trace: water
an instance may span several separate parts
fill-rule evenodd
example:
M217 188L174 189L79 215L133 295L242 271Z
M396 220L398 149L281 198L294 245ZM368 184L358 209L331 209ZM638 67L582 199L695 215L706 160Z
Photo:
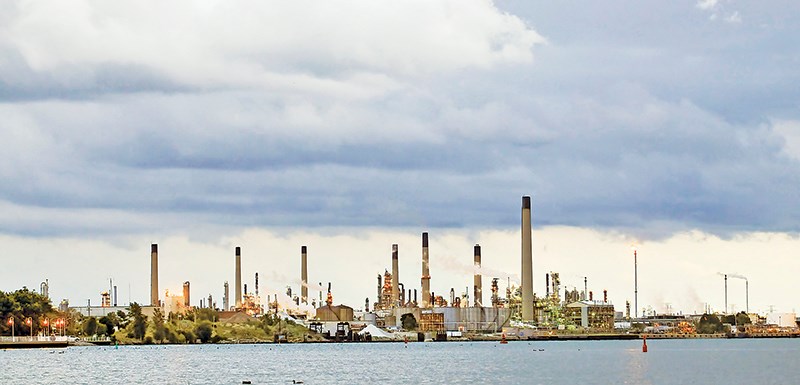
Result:
M107 347L72 347L65 349L12 350L0 351L0 384L78 383L87 384L125 383L136 384L242 384L246 379L254 384L288 384L300 379L306 384L580 384L784 384L800 383L800 339L761 339L755 340L696 339L692 340L648 340L649 353L641 353L641 341L610 341L512 342L507 345L489 342L408 343L336 344L133 346Z

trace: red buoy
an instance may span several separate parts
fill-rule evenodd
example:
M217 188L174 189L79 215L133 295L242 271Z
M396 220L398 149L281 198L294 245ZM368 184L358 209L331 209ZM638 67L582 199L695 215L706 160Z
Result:
M646 353L648 350L647 344L646 341L646 336L643 336L643 339L642 352Z

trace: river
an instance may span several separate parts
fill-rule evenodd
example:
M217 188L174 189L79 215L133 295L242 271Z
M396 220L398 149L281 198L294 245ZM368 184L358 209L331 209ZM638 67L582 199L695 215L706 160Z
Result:
M242 384L244 380L256 384L290 384L293 380L313 384L636 384L800 384L800 339L692 339L688 340L648 340L649 352L643 354L640 341L578 341L514 342L504 345L494 342L385 343L143 346L97 347L73 347L62 349L12 349L0 351L0 384Z

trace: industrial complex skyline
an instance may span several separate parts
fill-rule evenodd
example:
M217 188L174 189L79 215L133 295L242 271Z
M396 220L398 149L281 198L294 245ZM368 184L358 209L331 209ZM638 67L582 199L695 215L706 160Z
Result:
M0 141L6 145L0 156L0 289L35 288L47 278L54 303L66 297L75 305L98 302L111 277L119 289L119 303L147 303L166 289L177 292L190 280L194 306L210 294L221 303L224 282L234 287L234 247L241 247L241 282L251 284L257 271L264 291L300 290L300 249L307 245L308 282L331 284L335 302L361 308L366 296L374 301L374 276L392 268L392 245L398 245L400 282L422 290L421 233L429 233L430 291L473 291L475 244L480 245L484 296L492 278L520 283L520 196L532 196L533 292L543 294L545 273L559 272L563 286L605 291L618 309L634 299L633 243L638 246L638 304L660 312L724 310L723 274L747 277L751 311L797 309L800 233L800 71L795 47L800 33L800 4L781 0L612 3L437 0L397 4L357 1L341 4L263 2L241 7L216 1L180 2L168 6L145 2L9 2L0 18ZM728 311L745 309L745 280L728 280ZM159 294L149 287L151 244L158 244Z

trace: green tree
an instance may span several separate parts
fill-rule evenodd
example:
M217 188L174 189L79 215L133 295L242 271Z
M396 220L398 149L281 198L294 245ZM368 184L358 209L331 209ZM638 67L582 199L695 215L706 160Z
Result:
M195 312L194 320L197 321L208 320L206 321L217 322L218 320L218 315L215 310L206 308L196 309Z
M416 330L417 326L417 321L413 314L411 313L406 313L401 316L401 323L404 330L411 331Z
M213 331L212 322L205 320L198 322L195 328L195 335L200 339L202 343L207 343L211 339Z
M162 312L160 308L156 308L153 314L153 318L152 320L154 328L153 338L160 343L162 343L166 337L166 329Z
M133 318L133 338L141 340L145 337L147 326L147 317L143 315L141 307L138 303L135 302L130 304L130 317Z
M747 325L752 323L750 317L743 311L737 314L736 315L736 325L741 326Z
M183 330L179 332L182 333L187 343L195 343L196 341L196 337L194 333L190 330Z
M115 331L119 325L119 321L115 313L110 313L107 315L102 317L98 319L98 323L105 326L105 331L106 332L102 333L110 336L113 335Z
M719 333L723 331L724 329L723 325L720 319L716 315L710 314L703 314L700 319L697 326L697 332L700 334L708 334Z
M97 334L98 324L97 319L94 317L89 317L84 320L83 325L83 331L86 336L92 336L96 334Z

